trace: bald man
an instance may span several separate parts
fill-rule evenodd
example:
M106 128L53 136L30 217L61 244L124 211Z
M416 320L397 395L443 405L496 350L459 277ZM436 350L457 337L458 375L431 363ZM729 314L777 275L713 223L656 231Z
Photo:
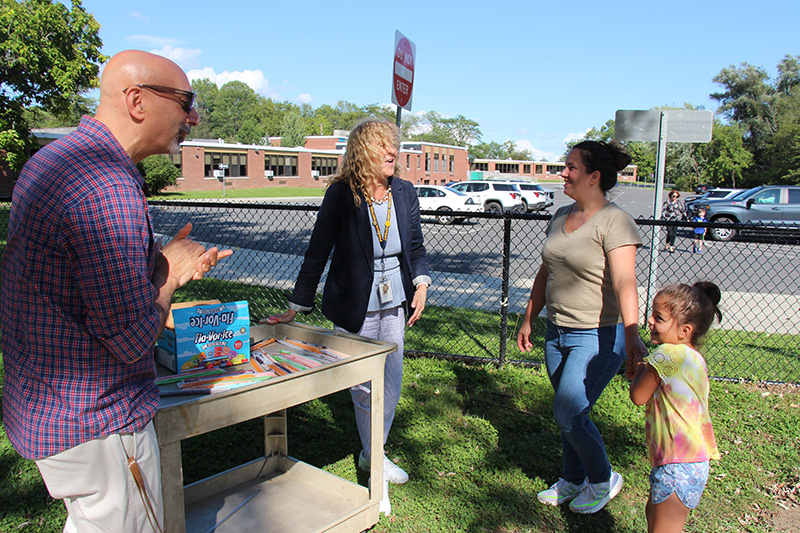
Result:
M165 247L155 240L137 162L152 154L177 153L181 142L198 120L192 89L184 72L169 59L139 51L124 51L109 59L100 82L100 103L95 117L84 116L75 132L43 148L25 165L14 189L6 248L3 256L0 310L5 378L2 415L9 440L23 457L35 460L52 497L64 500L69 515L63 531L133 532L158 530L163 521L158 448L152 422L159 401L152 346L164 325L174 291L192 279L199 279L231 250L207 249L187 237L192 227L187 224ZM142 472L139 484L132 471Z

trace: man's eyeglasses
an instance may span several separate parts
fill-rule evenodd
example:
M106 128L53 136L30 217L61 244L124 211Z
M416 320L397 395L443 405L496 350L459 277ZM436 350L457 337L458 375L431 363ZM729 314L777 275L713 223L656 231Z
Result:
M196 95L194 92L182 90L166 86L143 84L136 84L135 86L153 91L154 92L167 95L177 95L180 99L180 104L187 115L189 114L194 106ZM124 94L131 88L129 87L123 90Z

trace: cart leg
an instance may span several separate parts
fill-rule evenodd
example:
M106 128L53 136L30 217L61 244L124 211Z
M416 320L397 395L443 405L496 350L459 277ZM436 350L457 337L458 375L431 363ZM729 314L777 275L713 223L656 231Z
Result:
M383 427L384 374L382 369L371 382L370 406L371 416L371 437L370 480L370 499L374 515L371 517L376 524L379 519L379 504L383 496L383 458L384 454L383 445L384 438Z
M162 494L164 509L164 533L185 533L185 510L180 441L159 446L160 451Z

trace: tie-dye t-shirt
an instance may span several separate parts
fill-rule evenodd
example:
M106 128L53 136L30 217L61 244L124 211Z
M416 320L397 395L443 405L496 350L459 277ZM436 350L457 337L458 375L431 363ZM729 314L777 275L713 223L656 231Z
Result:
M700 462L720 458L708 409L709 384L706 364L702 356L688 345L664 343L645 358L646 362L656 370L660 379L660 384L646 405L646 431L649 459L654 467L666 464Z

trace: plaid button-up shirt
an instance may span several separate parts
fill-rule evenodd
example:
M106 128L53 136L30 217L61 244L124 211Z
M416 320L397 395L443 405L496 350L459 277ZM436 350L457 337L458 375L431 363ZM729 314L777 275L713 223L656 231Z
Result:
M159 314L154 304L157 293L150 280L154 270L156 253L142 178L135 165L106 126L90 117L83 118L77 131L43 148L26 164L15 187L10 216L7 246L3 256L0 307L4 369L3 418L9 440L21 455L30 459L42 458L105 435L141 430L153 417L159 403L152 347L159 328Z

